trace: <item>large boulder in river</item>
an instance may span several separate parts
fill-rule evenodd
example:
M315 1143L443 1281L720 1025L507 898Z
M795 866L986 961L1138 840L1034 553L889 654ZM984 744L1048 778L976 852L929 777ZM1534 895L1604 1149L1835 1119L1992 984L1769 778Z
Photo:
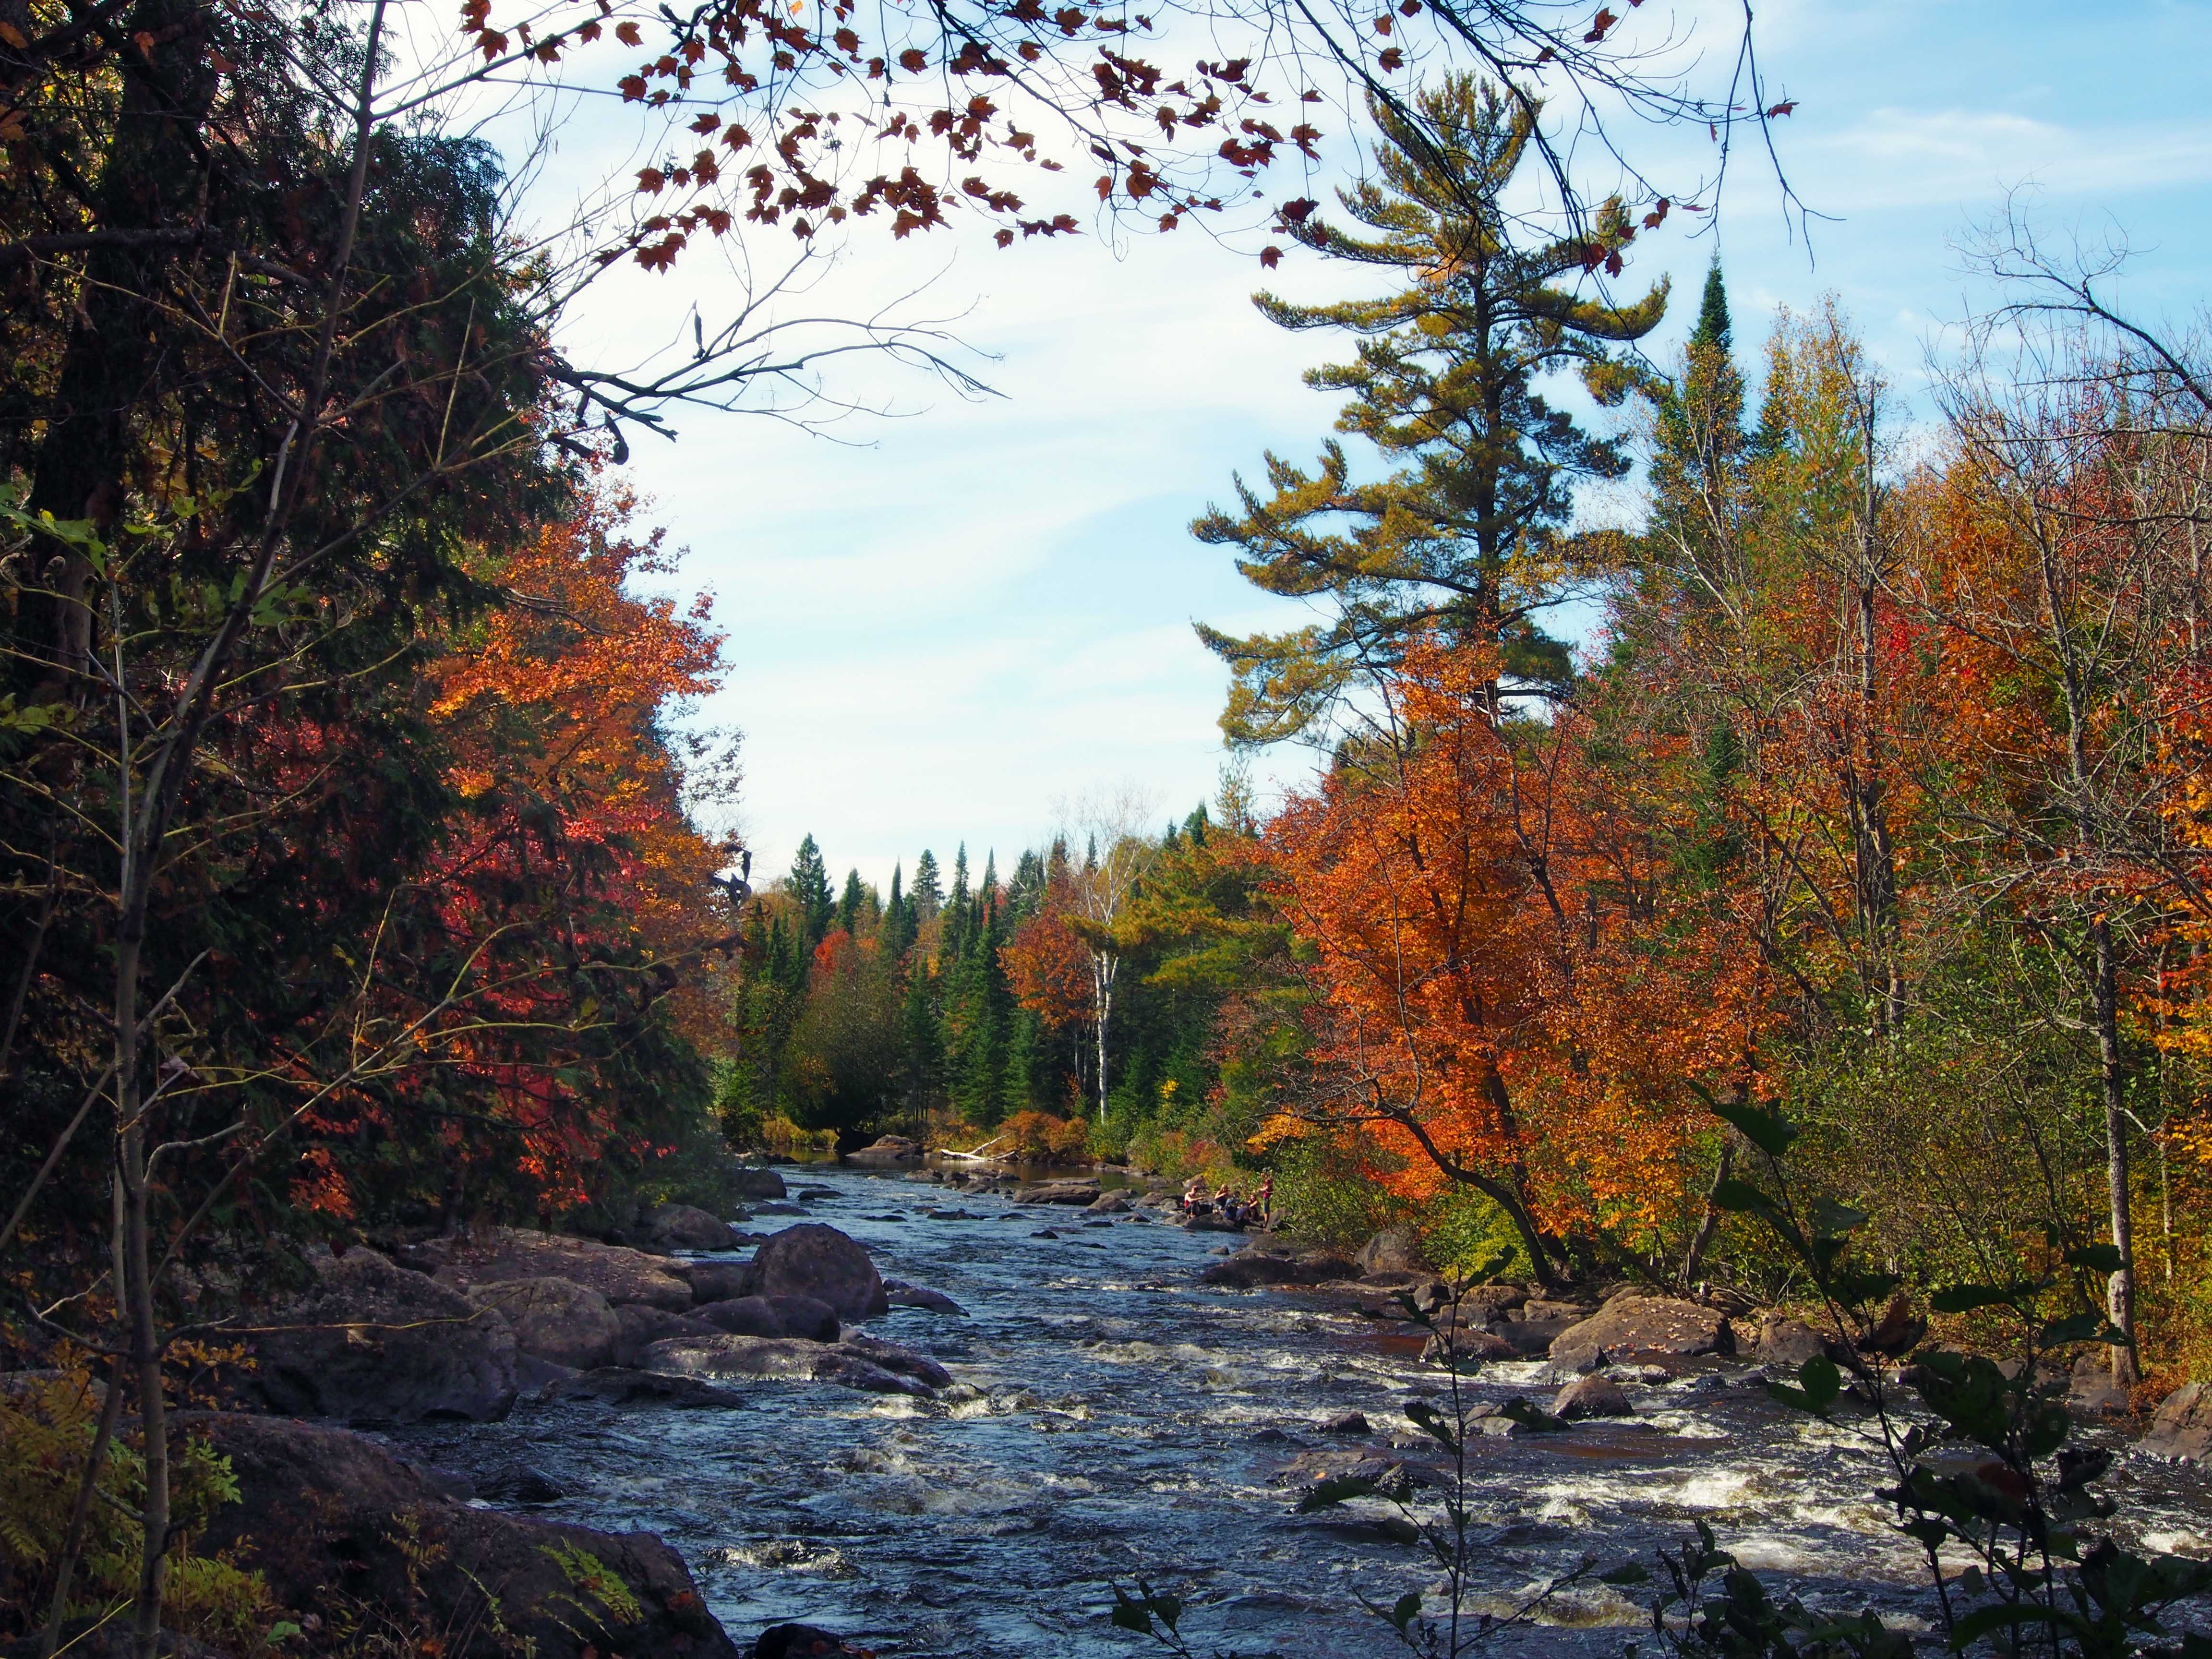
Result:
M653 1247L662 1249L725 1250L737 1248L738 1242L733 1227L706 1211L689 1205L670 1204L658 1206L645 1218L645 1236Z
M1838 1340L1795 1318L1771 1313L1762 1316L1756 1338L1755 1357L1761 1364L1794 1372L1814 1357L1836 1358L1843 1350Z
M892 1345L852 1338L837 1344L819 1344L796 1339L722 1334L713 1337L682 1339L654 1345L645 1357L649 1368L672 1375L714 1378L750 1377L772 1380L821 1382L872 1392L925 1395L951 1382L949 1374L924 1357Z
M1735 1351L1734 1332L1724 1315L1701 1304L1680 1299L1625 1295L1616 1297L1597 1313L1563 1330L1551 1343L1548 1352L1554 1365L1571 1370L1590 1370L1611 1359L1645 1352L1677 1355L1732 1354Z
M476 1285L464 1293L471 1307L498 1312L514 1330L515 1346L521 1353L581 1370L614 1363L622 1328L611 1305L598 1291L565 1279L546 1278Z
M1569 1421L1595 1418L1623 1418L1633 1415L1633 1408L1621 1385L1602 1375L1581 1376L1560 1389L1550 1408L1553 1416Z
M507 1659L522 1650L543 1659L582 1659L594 1651L690 1659L737 1659L738 1650L708 1610L680 1557L651 1533L609 1533L471 1507L448 1496L452 1483L403 1462L363 1437L330 1428L234 1413L185 1413L185 1425L228 1458L240 1486L240 1502L222 1506L193 1541L197 1553L234 1552L240 1565L264 1574L276 1601L295 1609L357 1610L365 1638L410 1648L422 1632L436 1632L444 1659Z
M497 1233L484 1243L447 1246L434 1277L459 1290L476 1284L557 1277L592 1288L614 1306L636 1303L681 1312L693 1304L691 1287L675 1273L670 1258L594 1241L517 1229Z
M2191 1383L2171 1395L2157 1407L2150 1430L2137 1444L2136 1450L2149 1455L2182 1462L2198 1463L2212 1459L2212 1392L2203 1383Z
M867 1166L880 1166L921 1162L925 1151L919 1143L904 1137L885 1134L870 1146L842 1154L842 1161Z
M1309 1285L1357 1277L1357 1267L1347 1258L1332 1252L1290 1255L1254 1248L1248 1249L1203 1269L1199 1275L1200 1283L1240 1289L1269 1285Z
M1061 1181L1043 1183L1022 1188L1015 1195L1018 1202L1029 1205L1049 1205L1087 1207L1097 1202L1102 1195L1102 1190L1095 1182Z
M1419 1272L1425 1270L1417 1238L1410 1228L1397 1227L1377 1233L1359 1249L1356 1258L1360 1273L1368 1275Z
M460 1292L397 1265L376 1251L356 1246L340 1256L319 1249L307 1258L314 1282L303 1296L272 1309L263 1324L282 1328L249 1339L254 1368L242 1389L269 1410L290 1416L363 1423L407 1423L431 1418L491 1420L504 1415L515 1399L517 1347L514 1329L500 1313L477 1308Z
M890 1310L885 1289L875 1267L862 1247L842 1231L823 1224L801 1224L773 1235L759 1246L739 1282L739 1296L808 1296L827 1304L841 1321L856 1322L884 1315Z
M679 1261L672 1262L670 1269L690 1285L696 1303L702 1304L727 1299L743 1294L739 1286L748 1263L736 1261Z
M726 1177L727 1188L737 1198L750 1200L781 1200L787 1196L787 1186L781 1176L774 1170L741 1166L729 1171Z
M715 1334L717 1328L701 1318L641 1304L627 1304L613 1309L620 1328L613 1364L627 1368L640 1365L645 1352L653 1343L688 1336L705 1336Z
M830 1306L811 1296L783 1295L749 1295L701 1305L691 1316L725 1333L746 1336L787 1337L823 1343L836 1342L841 1333L839 1319Z

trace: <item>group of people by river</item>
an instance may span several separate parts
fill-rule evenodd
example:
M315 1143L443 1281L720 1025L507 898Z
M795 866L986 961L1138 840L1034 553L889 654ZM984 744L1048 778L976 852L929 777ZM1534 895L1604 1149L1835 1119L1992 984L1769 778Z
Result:
M1194 1176L1187 1182L1182 1195L1181 1208L1184 1217L1212 1216L1235 1228L1266 1227L1272 1210L1273 1177L1270 1173L1249 1200L1224 1183L1208 1197L1204 1176Z

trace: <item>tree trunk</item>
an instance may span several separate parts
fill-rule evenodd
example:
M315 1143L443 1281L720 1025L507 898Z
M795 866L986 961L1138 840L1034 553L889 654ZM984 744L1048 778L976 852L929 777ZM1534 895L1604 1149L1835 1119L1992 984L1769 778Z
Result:
M1735 1142L1731 1138L1724 1139L1717 1163L1716 1173L1704 1207L1704 1211L1686 1254L1681 1276L1682 1287L1686 1290L1692 1288L1705 1255L1717 1232L1721 1212L1713 1201L1713 1197L1731 1175Z
M2112 1324L2126 1340L2112 1350L2112 1371L2115 1382L2130 1386L2140 1378L2135 1323L2135 1256L2133 1249L2127 1118L2124 1092L2124 1058L2118 1018L2117 963L2109 921L2101 916L2093 925L2096 979L2094 1000L2107 1153L2107 1192L2111 1241L2119 1255L2119 1267L2108 1279L2108 1313Z

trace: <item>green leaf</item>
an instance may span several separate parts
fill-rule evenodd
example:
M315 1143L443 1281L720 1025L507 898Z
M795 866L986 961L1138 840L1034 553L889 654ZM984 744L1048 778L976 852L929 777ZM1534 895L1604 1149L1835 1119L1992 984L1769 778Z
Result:
M1949 1644L1954 1651L1961 1651L1984 1636L2006 1628L2026 1625L2055 1626L2078 1633L2087 1633L2087 1627L2084 1621L2069 1609L2027 1601L1999 1604L1974 1610L1954 1623Z
M1838 1367L1826 1354L1816 1354L1803 1363L1799 1370L1799 1383L1815 1410L1823 1410L1835 1401L1841 1390L1842 1378Z
M2042 1286L2028 1281L2017 1281L2004 1286L1964 1285L1940 1287L1930 1295L1930 1305L1937 1313L1957 1314L1991 1306L2016 1305L2023 1297L2034 1294Z
M1399 1599L1390 1612L1389 1620L1394 1627L1402 1634L1406 1632L1413 1619L1419 1615L1423 1596L1418 1592L1409 1592Z
M2124 1265L2124 1260L2117 1246L2108 1243L2093 1243L2066 1251L2063 1259L2066 1265L2106 1273L2119 1272Z
M2112 1343L2124 1343L2124 1337L2108 1325L2104 1316L2094 1310L2086 1310L2049 1322L2038 1334L2038 1345L2046 1346L2094 1340Z
M1784 1155L1800 1132L1777 1115L1750 1106L1708 1099L1709 1109L1741 1132L1759 1149L1775 1158Z
M1715 1208L1726 1212L1772 1213L1775 1209L1774 1203L1764 1192L1745 1182L1733 1177L1716 1182L1707 1196Z
M1123 1599L1114 1607L1110 1621L1117 1627L1144 1634L1151 1634L1152 1619L1143 1603Z

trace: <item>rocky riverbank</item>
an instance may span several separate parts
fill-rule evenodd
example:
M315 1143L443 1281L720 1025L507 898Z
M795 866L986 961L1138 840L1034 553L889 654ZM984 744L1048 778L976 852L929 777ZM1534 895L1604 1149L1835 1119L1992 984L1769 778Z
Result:
M909 1655L1029 1649L1003 1638L1010 1619L1069 1655L1112 1648L1094 1597L1102 1580L1171 1565L1255 1632L1357 1609L1345 1585L1287 1611L1313 1575L1401 1571L1388 1537L1364 1519L1292 1528L1299 1492L1349 1472L1412 1490L1437 1478L1403 1413L1408 1399L1435 1398L1444 1344L1484 1363L1467 1406L1481 1432L1500 1585L1595 1537L1624 1553L1678 1537L1686 1512L1784 1538L1795 1570L1858 1595L1887 1545L1878 1516L1839 1554L1790 1506L1862 1503L1871 1477L1812 1446L1755 1385L1819 1351L1823 1339L1795 1322L1743 1306L1624 1293L1574 1302L1492 1285L1458 1300L1394 1236L1349 1255L1183 1227L1168 1195L1060 1176L933 1170L793 1177L753 1211L799 1210L778 1233L684 1254L518 1231L313 1257L308 1285L262 1317L235 1410L191 1419L239 1472L243 1498L204 1543L264 1571L280 1599L324 1622L307 1645L337 1652L377 1629L433 1632L449 1655L807 1652L825 1631ZM2149 1448L2201 1455L2212 1414L2191 1391L2162 1411ZM2198 1525L2144 1458L2124 1466L2169 1530ZM1594 1643L1633 1608L1584 1607ZM1431 1312L1433 1336L1407 1324L1401 1296ZM1333 1650L1363 1652L1354 1621Z

